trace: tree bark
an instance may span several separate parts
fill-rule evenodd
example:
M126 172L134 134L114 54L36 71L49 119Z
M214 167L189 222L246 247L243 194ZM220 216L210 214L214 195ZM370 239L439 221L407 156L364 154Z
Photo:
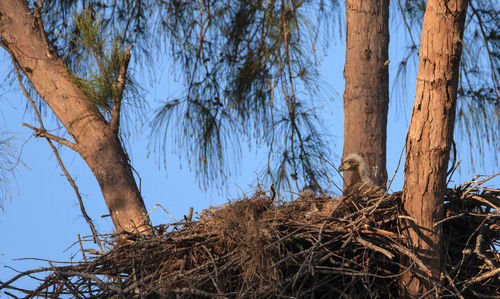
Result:
M444 261L441 243L441 225L433 225L443 217L443 197L446 185L446 177L450 148L453 136L459 69L462 47L462 40L468 0L428 0L422 28L416 91L411 121L406 142L405 177L403 191L403 200L404 208L413 221L408 220L405 225L411 244L416 254L428 268L429 274L413 265L403 276L403 287L407 288L406 296L417 297L431 289L434 282L438 282ZM429 278L423 280L418 274Z
M379 0L346 0L346 60L344 72L345 80L344 105L344 137L343 158L352 152L357 153L363 157L367 166L367 174L374 183L384 187L387 180L386 161L386 142L388 103L389 99L388 92L388 57L389 35L388 23L389 13L389 0ZM344 178L344 189L351 184L351 177L347 174Z
M115 128L109 124L87 96L78 87L72 79L72 74L55 52L47 41L43 27L35 17L24 0L0 1L0 33L2 46L12 54L19 65L38 93L49 106L73 138L75 144L73 148L78 152L88 165L96 178L98 182L115 226L115 230L119 233L124 231L149 233L151 226L144 203L138 189L129 164Z

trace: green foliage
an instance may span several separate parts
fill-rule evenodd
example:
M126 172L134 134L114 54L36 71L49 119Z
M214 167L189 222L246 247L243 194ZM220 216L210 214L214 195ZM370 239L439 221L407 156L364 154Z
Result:
M317 43L321 35L326 45L329 37L326 33L335 20L333 12L337 11L337 1L310 0L306 1L222 1L218 0L202 1L118 1L111 3L104 1L77 1L45 0L43 16L50 40L55 44L59 54L64 57L71 71L79 76L76 81L103 112L110 111L113 95L112 83L117 64L111 59L114 47L107 47L108 41L134 44L147 62L165 40L170 42L170 52L175 63L182 71L185 92L181 98L167 101L152 123L157 147L166 155L169 151L164 147L171 131L177 132L174 138L180 144L205 185L222 183L230 169L225 162L228 156L239 157L241 141L269 146L267 175L276 185L295 184L298 188L307 185L317 188L321 179L328 172L322 160L329 158L329 151L315 107L320 106L318 99ZM68 39L59 39L68 32L72 32ZM72 18L70 11L82 11Z
M323 165L330 153L317 115L319 82L317 52L331 37L330 29L338 24L342 11L335 0L292 0L270 1L256 0L228 1L214 0L124 1L45 0L43 10L44 23L50 39L56 46L59 54L64 57L71 71L78 75L78 83L105 114L111 108L114 95L112 81L116 79L117 67L125 45L134 44L134 59L139 58L147 70L153 70L147 65L167 43L173 61L180 70L184 91L180 98L167 100L152 122L155 147L166 155L171 149L165 149L167 138L174 138L200 175L204 184L219 184L214 178L224 179L228 173L227 157L232 156L235 162L240 155L242 142L269 146L267 173L273 182L279 185L317 185L328 171ZM494 2L490 0L473 0L470 7L465 35L459 94L457 128L479 152L492 148L492 153L498 157L500 119L498 93L499 54L498 20ZM425 8L425 0L393 2L410 34L410 43L407 57L401 64L400 71L403 75L409 62L418 52L418 39ZM60 39L69 33L69 38Z
M279 187L318 187L327 170L321 160L329 158L329 149L315 110L319 103L317 94L318 88L318 64L315 56L322 23L331 17L336 4L332 1L332 8L322 1L191 1L169 1L164 3L161 26L168 33L174 60L181 65L186 91L183 98L169 101L158 111L153 127L164 125L168 128L176 126L181 129L177 137L189 155L196 154L197 158L193 160L196 169L204 175L206 184L225 167L223 158L228 155L229 149L238 154L241 145L239 137L245 136L269 147L268 164L266 171L271 181ZM157 144L164 145L167 135L165 131Z
M500 22L498 15L498 8L494 9L496 2L485 0L478 0L469 2L469 7L464 38L464 48L460 75L458 116L457 120L461 133L465 135L470 146L477 149L477 153L481 158L487 152L491 152L498 163L500 156L500 109L500 38L499 32ZM483 163L484 159L480 158L478 162ZM471 159L473 154L471 151Z
M134 44L136 50L143 53L150 53L155 48L151 46L153 31L158 39L158 32L154 31L150 25L149 20L158 10L159 1L148 0L144 1L129 0L113 1L79 0L45 0L42 11L45 28L51 41L56 47L60 56L64 57L71 53L75 47L73 39L61 39L60 37L66 35L68 31L78 34L78 29L74 25L74 16L75 12L81 12L83 7L88 11L92 11L94 15L99 15L100 19L99 28L104 32L111 33L121 40L122 44ZM79 56L77 52L70 55L74 58ZM149 40L149 42L137 42Z
M116 100L121 100L121 92L117 89L116 84L121 68L124 64L124 60L126 55L126 50L120 37L111 38L104 29L102 17L98 17L91 7L86 7L79 13L73 13L74 24L74 28L69 38L74 46L73 51L79 54L73 56L73 60L67 59L68 64L74 74L81 74L81 77L76 76L73 77L76 83L102 112L107 113L111 111L113 104ZM66 57L72 57L71 54Z

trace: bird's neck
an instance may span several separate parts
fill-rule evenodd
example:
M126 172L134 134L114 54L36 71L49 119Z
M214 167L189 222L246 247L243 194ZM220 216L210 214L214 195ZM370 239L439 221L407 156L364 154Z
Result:
M359 172L357 171L352 171L351 174L351 184L357 183L362 181L362 178Z

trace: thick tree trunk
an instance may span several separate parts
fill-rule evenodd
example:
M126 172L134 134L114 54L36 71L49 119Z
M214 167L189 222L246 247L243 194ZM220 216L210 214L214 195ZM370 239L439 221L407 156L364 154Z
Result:
M432 288L432 280L439 281L443 262L441 240L441 226L433 225L442 218L442 207L450 147L453 136L459 69L462 47L462 39L468 0L428 0L421 34L420 59L417 77L417 84L412 116L406 142L405 178L403 192L403 202L405 210L414 221L407 221L406 226L414 251L429 269L428 273L414 265L404 275L403 279L408 291L407 296L418 297ZM414 272L424 275L430 274L430 279L419 278Z
M388 23L389 11L389 0L384 0L346 0L346 60L344 72L345 80L344 105L344 142L343 153L344 157L351 153L358 153L364 158L367 165L368 176L378 185L385 185L387 179L386 164L386 143L388 100L388 57L389 35ZM346 174L344 187L351 185L351 178Z
M28 7L26 1L20 0L0 1L0 30L1 42L13 55L21 68L39 94L49 106L73 138L75 143L74 147L90 167L98 182L112 218L116 231L141 232L149 233L151 225L141 196L139 192L122 146L117 135L117 130L113 129L87 97L71 79L72 75L57 54L50 51L49 46L42 35L43 30Z

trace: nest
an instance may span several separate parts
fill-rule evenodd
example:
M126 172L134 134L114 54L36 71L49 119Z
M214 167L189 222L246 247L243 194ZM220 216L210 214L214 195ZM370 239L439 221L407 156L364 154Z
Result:
M65 297L104 298L309 298L398 298L401 283L400 274L405 268L399 261L406 259L418 266L423 264L409 248L406 237L400 232L402 214L400 193L362 196L358 198L319 196L306 192L301 194L296 201L277 204L261 189L252 196L203 211L196 220L155 227L155 235L147 238L136 236L136 241L118 245L108 236L105 240L115 245L112 249L90 257L85 255L82 262L66 266L50 263L50 267L23 272L0 286L0 290L14 297L10 290L26 293L26 298L45 296L51 298ZM435 282L433 293L440 297L500 297L500 255L498 251L500 232L498 207L500 190L483 188L480 180L473 180L454 189L448 189L444 198L446 218L442 222L446 263L441 282ZM16 280L28 274L47 272L38 289L28 290L15 286Z

